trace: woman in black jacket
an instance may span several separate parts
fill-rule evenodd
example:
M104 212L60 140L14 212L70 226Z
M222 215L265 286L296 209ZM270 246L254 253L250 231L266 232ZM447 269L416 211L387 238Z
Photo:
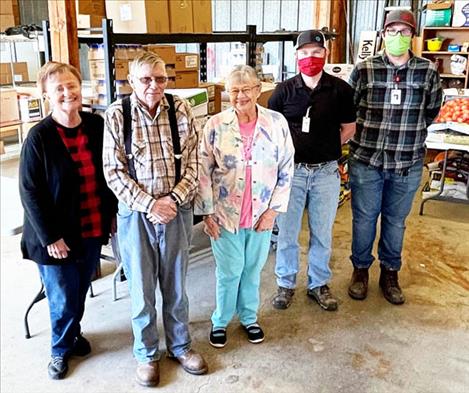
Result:
M52 112L31 130L22 148L20 164L20 194L25 213L21 246L23 257L37 262L49 304L52 334L51 347L51 360L48 366L49 376L53 379L62 379L68 371L68 358L73 355L86 356L91 350L90 344L81 334L80 322L83 315L86 296L93 274L99 262L102 244L107 243L117 203L111 191L107 188L102 169L103 119L98 115L82 112L81 77L77 69L69 65L50 61L40 69L38 76L38 87L51 106Z

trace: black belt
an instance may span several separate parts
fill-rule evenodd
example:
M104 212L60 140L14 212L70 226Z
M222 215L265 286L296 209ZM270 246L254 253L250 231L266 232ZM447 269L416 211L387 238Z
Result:
M294 167L299 168L303 167L310 170L313 169L318 169L325 166L329 164L334 161L330 161L326 162L313 164L305 163L298 163L294 165L296 166Z

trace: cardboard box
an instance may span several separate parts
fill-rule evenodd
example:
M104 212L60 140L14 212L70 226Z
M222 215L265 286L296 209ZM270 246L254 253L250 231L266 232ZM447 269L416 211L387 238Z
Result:
M208 104L208 114L213 115L217 113L215 107L216 109L215 102L216 101L209 101Z
M104 60L89 60L90 80L106 80ZM126 80L129 73L129 64L127 60L115 60L114 66L115 70L115 80Z
M176 71L191 71L198 70L199 68L199 55L195 53L176 53L176 58L175 65Z
M167 75L168 78L174 78L175 80L176 75L176 71L174 67L174 65L166 65L165 68Z
M0 14L3 15L14 15L13 4L13 0L0 0Z
M124 60L132 60L144 53L144 49L141 44L125 45L119 44L115 46L114 54L115 58L115 59Z
M467 0L455 0L454 5L452 24L453 27L469 27L469 1Z
M76 10L77 14L85 14L90 15L101 16L105 18L106 14L105 0L76 0Z
M221 83L217 83L216 85L215 83L215 89L214 104L215 108L214 109L215 113L217 113L221 112L222 93L225 89L224 86L225 85Z
M113 33L170 33L169 22L168 2L165 0L105 0L106 10L107 19L108 18L113 20Z
M88 60L104 60L104 45L102 44L91 44L89 45L88 54Z
M21 95L18 101L19 105L20 117L23 122L28 122L40 119L42 118L42 103L40 98L33 97Z
M14 81L19 82L29 81L28 68L26 62L17 62L15 63L0 63L0 84L10 84ZM13 66L13 75L12 72L12 64Z
M13 14L4 14L6 15L1 14L0 17L0 31L4 31L10 27L16 26L15 25L15 19Z
M171 33L190 33L194 31L193 28L192 0L181 0L173 1L169 0L169 7L170 29Z
M0 116L0 123L3 123L17 121L19 120L19 113L17 97L17 93L15 89L11 88L0 88L0 109L1 107Z
M199 81L199 75L198 71L176 71L176 77L175 81L177 90L178 89L185 88L194 88L198 87Z
M174 90L166 89L165 92L184 98L188 101L191 106L193 113L195 117L200 117L208 115L208 98L206 89L195 88L185 89L180 89L178 88Z
M102 27L102 20L104 16L100 15L99 15L78 14L77 17L77 28L82 29L80 28L87 29L94 28L98 28ZM87 34L96 33L94 32L90 32L80 31L80 34L89 33Z
M257 103L262 106L267 108L268 106L268 101L272 94L275 88L275 84L269 83L264 83L263 81L261 88L261 93L259 97L258 98Z
M200 82L199 85L199 87L204 88L208 91L207 92L209 100L214 100L215 98L215 83L205 82Z
M192 0L193 29L193 33L212 33L212 0Z
M443 2L435 2L427 4L427 9L426 13L425 26L430 27L435 27L450 26L452 11L452 1L445 1Z
M168 78L167 85L166 84L166 89L175 89L176 87L176 80L175 76L173 77Z
M174 45L154 45L150 44L145 47L146 50L156 54L160 57L162 58L165 63L166 64L175 65L176 61L176 49Z

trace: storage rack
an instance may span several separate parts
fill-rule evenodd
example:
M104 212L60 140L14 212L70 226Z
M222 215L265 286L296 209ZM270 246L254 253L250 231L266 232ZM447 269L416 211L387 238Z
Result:
M207 82L207 43L236 42L246 43L247 61L249 65L255 66L256 48L256 43L277 42L282 42L281 60L283 69L284 59L284 44L291 41L295 44L299 32L289 32L257 33L256 25L247 25L245 32L191 33L145 34L131 34L113 33L113 21L109 19L102 19L102 29L85 29L90 33L101 33L77 37L80 43L92 44L102 42L105 55L104 59L106 79L106 90L108 105L116 99L114 64L114 47L118 44L168 44L199 43L200 67L200 81ZM44 21L43 25L45 41L46 59L51 59L49 26L48 21ZM323 29L324 34L326 39L333 39L337 34ZM93 105L94 109L103 110L108 106Z

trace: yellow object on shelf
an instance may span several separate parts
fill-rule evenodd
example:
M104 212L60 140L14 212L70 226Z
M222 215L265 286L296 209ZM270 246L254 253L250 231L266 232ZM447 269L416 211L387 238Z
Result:
M429 51L438 51L441 49L444 39L444 38L443 38L438 37L434 38L426 40L427 42L427 47Z

